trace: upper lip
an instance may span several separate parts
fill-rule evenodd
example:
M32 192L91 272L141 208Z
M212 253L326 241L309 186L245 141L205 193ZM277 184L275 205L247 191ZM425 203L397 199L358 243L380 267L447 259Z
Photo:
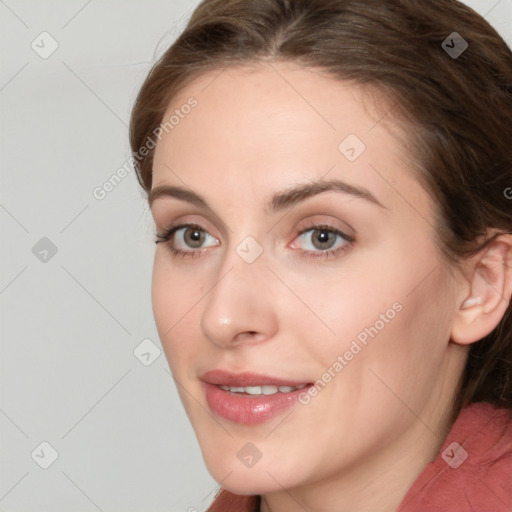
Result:
M296 387L308 383L307 381L299 381L279 378L267 375L259 374L248 372L235 373L220 369L216 369L205 372L199 377L204 382L215 385L222 385L234 387L261 386L265 385L286 386Z

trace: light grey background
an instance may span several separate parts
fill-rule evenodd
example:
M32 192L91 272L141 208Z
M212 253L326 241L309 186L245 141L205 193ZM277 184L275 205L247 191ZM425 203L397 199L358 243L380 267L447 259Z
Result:
M100 201L93 195L129 158L127 126L135 96L153 60L162 53L182 29L197 0L96 0L48 1L0 0L1 71L0 75L1 135L0 225L1 233L0 305L1 309L0 482L0 512L138 511L189 512L206 510L217 486L204 467L195 437L181 406L156 333L150 303L153 228L151 218L132 171ZM473 0L465 2L483 15L512 44L512 0ZM52 465L52 451L47 442L59 455ZM48 57L53 44L59 47Z

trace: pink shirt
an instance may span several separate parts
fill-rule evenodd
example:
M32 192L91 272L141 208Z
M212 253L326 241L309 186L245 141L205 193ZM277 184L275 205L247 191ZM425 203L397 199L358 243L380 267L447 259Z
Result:
M446 438L436 459L425 467L405 496L396 512L512 512L512 414L506 409L496 408L484 402L471 404L462 410ZM222 489L207 512L259 512L260 500L258 496L239 496Z

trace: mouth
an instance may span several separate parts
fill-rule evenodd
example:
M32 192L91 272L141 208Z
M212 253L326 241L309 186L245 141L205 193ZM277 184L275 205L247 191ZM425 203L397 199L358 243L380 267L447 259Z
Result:
M272 395L278 393L289 393L298 390L302 389L307 386L307 384L303 384L295 387L291 386L261 385L262 386L249 386L243 387L220 385L219 388L225 391L228 391L233 394L242 394L251 396Z
M268 421L297 404L300 394L313 384L309 382L301 382L245 372L236 374L220 370L212 370L200 376L209 407L214 414L224 419L242 425L256 425Z

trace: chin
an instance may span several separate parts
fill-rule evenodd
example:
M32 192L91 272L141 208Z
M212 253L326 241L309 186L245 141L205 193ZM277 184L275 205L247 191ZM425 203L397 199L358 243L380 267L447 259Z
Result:
M254 468L247 470L238 469L225 472L222 471L210 470L207 463L207 467L212 477L225 489L235 494L242 495L257 495L266 494L282 490L282 488L265 470L265 468L258 471ZM288 481L283 483L288 489Z
M244 463L240 460L236 452L230 453L226 450L213 449L207 453L203 449L203 458L210 475L225 489L233 493L241 495L258 495L281 491L283 487L288 488L294 488L302 478L297 472L298 468L293 468L279 464L280 454L274 453L275 457L263 457L251 467L245 467Z

